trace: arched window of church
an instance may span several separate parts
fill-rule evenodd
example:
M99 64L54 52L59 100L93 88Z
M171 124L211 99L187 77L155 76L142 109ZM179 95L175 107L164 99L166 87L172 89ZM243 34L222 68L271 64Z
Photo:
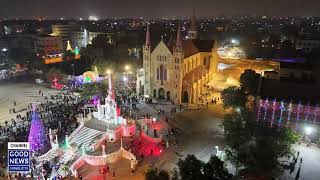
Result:
M164 78L164 69L163 65L160 65L160 80L163 80Z
M159 80L159 76L160 72L159 73L159 68L157 68L157 80Z
M167 68L164 68L164 80L167 81Z

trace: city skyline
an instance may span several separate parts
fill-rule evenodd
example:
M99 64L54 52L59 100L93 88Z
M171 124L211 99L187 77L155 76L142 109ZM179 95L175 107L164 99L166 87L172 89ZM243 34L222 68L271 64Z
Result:
M317 9L320 3L314 0L307 0L303 2L285 0L275 1L277 0L263 1L246 0L239 2L234 2L231 0L222 1L214 0L202 0L198 1L192 0L178 0L173 2L168 0L150 2L146 0L139 0L133 1L125 0L121 0L114 2L110 0L93 0L89 2L84 0L77 0L61 1L63 0L50 1L30 0L33 2L31 3L22 4L21 1L14 0L3 3L0 8L0 18L6 18L10 19L15 18L48 18L46 19L73 18L77 19L80 18L86 19L90 16L94 16L100 19L111 18L138 17L163 18L174 18L189 17L192 13L192 9L195 8L198 17L206 17L240 15L255 15L260 16L264 15L271 16L320 16L320 13Z

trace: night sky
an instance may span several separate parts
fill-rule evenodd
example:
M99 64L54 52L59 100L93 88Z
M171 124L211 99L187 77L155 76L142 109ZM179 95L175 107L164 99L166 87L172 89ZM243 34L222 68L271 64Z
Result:
M77 18L81 17L86 18L91 15L94 15L100 18L119 17L138 17L142 16L147 17L181 17L190 16L192 12L192 7L196 8L197 16L240 15L246 14L248 15L289 16L320 16L320 0L1 0L0 11L0 18L34 18L38 17L53 18L58 18L62 17L69 18Z

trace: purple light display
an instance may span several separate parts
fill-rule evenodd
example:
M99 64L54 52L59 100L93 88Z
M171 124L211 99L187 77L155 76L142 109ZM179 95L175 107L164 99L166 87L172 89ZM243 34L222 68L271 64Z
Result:
M43 152L48 149L49 145L48 139L46 135L45 129L41 120L37 112L36 107L37 106L33 105L33 109L31 125L29 132L28 141L30 144L30 151L33 152Z

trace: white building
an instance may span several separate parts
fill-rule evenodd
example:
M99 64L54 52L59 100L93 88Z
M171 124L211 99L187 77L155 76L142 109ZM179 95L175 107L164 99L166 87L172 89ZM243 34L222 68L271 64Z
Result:
M92 44L92 40L98 36L99 35L103 35L107 37L108 41L108 42L105 43L111 44L115 43L114 42L113 38L112 33L97 32L93 32L86 30L88 29L84 29L80 31L77 31L71 32L70 39L70 41L73 47L78 47L79 49L88 45L88 44Z

